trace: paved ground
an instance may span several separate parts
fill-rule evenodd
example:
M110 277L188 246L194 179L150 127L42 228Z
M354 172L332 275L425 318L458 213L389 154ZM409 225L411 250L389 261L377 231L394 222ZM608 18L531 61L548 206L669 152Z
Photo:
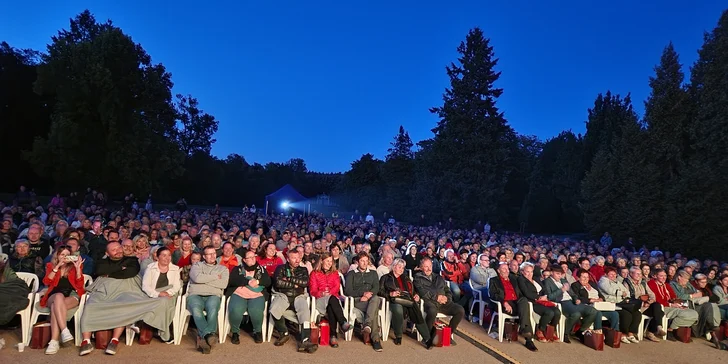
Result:
M205 356L195 350L193 336L194 330L190 330L180 346L167 345L155 340L148 346L135 345L131 347L121 346L116 356L107 356L98 349L85 358L78 358L78 349L74 347L63 348L53 359L57 363L79 362L83 360L103 360L107 362L152 362L156 364L173 363L199 363L199 359L209 359L217 361L238 360L243 356L278 363L295 361L301 363L325 363L340 364L349 357L353 360L381 357L384 362L410 363L425 360L429 363L465 363L475 361L479 363L498 363L498 360L461 337L457 337L458 346L448 348L437 348L427 351L412 339L405 337L402 346L394 346L391 341L383 343L384 353L375 353L370 346L365 346L356 338L350 342L340 341L340 348L321 347L316 354L296 353L293 339L283 348L275 348L272 343L255 344L248 335L242 335L240 345L232 345L229 341L216 347L211 355ZM501 343L487 336L485 329L471 323L462 323L460 333L474 339L478 346L484 345L487 350L501 355L518 363L561 364L584 358L616 363L649 363L662 364L666 363L707 364L728 362L728 351L719 351L704 339L696 339L690 344L668 341L657 343L647 342L625 345L616 350L606 346L603 352L597 352L575 341L571 344L537 344L539 351L533 354L523 346L523 341L516 343ZM6 347L0 351L0 363L48 363L51 357L44 355L42 350L25 349L21 354L14 347L18 340L19 330L11 331L0 331L0 336L6 340Z
M152 363L156 364L175 363L192 363L199 364L201 359L210 360L217 362L236 362L247 357L271 363L282 363L286 362L307 363L341 364L347 361L369 362L373 359L380 358L376 362L387 363L393 362L402 363L410 363L425 362L429 363L464 362L470 358L478 358L478 363L492 364L499 362L460 338L456 347L437 348L427 351L414 340L405 337L401 346L395 346L391 340L383 343L384 351L376 354L370 346L365 345L355 337L351 342L339 341L339 348L322 347L314 354L297 353L292 340L281 348L274 347L272 343L255 344L249 336L241 335L241 345L232 345L229 340L224 344L216 346L210 355L203 355L194 349L193 334L194 330L190 330L179 346L169 345L154 340L149 346L139 346L136 342L131 348L121 345L118 353L114 356L105 355L102 351L96 350L85 357L79 357L77 348L73 347L61 348L60 352L52 357L55 363L90 363L99 360L111 363ZM13 331L0 331L0 337L5 338L7 346L0 351L0 363L7 364L21 363L25 364L46 363L50 362L51 357L44 355L44 351L27 348L20 354L14 346L17 342L19 330Z
M519 343L498 342L498 340L488 337L486 330L473 323L462 323L460 329L464 332L473 336L490 347L509 356L516 361L521 363L558 364L569 363L577 361L581 358L595 359L609 363L653 363L657 364L674 363L679 364L684 363L688 364L728 363L728 350L718 351L712 344L703 339L694 338L693 342L689 344L679 342L665 341L657 343L647 341L636 344L624 344L618 349L614 349L605 345L604 352L598 352L574 340L570 344L558 343L536 344L539 350L534 353L526 349L522 337Z

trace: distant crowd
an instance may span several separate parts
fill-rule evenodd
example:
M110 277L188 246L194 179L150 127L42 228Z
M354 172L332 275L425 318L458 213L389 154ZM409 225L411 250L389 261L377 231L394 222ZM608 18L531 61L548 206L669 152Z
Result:
M444 315L453 333L463 319L478 321L499 338L516 329L529 350L537 351L536 343L583 341L595 335L628 344L672 338L685 341L684 335L711 341L719 350L728 348L722 340L728 331L728 263L696 259L634 242L615 243L607 232L599 241L581 241L495 231L486 221L471 229L458 229L452 219L432 225L423 214L418 225L399 224L392 216L375 217L371 213L348 216L303 215L297 212L267 216L253 205L235 213L210 210L188 210L185 199L180 199L173 210L155 210L150 195L140 203L133 194L113 209L103 194L89 188L84 195L55 196L47 206L39 206L35 195L21 186L13 201L1 202L0 239L0 325L10 322L17 313L48 317L51 334L44 353L56 354L63 344L75 342L83 356L98 348L113 356L119 349L119 338L150 332L164 342L179 344L191 319L195 327L195 346L206 355L222 342L240 343L244 327L255 343L267 342L276 331L275 347L291 340L286 320L298 326L296 340L298 352L314 353L322 343L338 348L340 337L350 341L354 331L378 353L390 337L395 346L401 345L406 332L416 333L422 347L429 350L443 340L437 315ZM22 341L30 345L34 322L23 320ZM504 317L520 317L517 324L502 323ZM73 334L66 323L77 316ZM39 287L37 291L27 285L34 277Z

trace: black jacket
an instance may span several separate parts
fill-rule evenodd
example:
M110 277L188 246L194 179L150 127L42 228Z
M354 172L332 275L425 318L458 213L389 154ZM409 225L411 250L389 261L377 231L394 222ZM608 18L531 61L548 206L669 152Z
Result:
M449 288L449 284L441 276L436 274L433 272L429 277L422 272L417 272L414 278L414 286L416 291L422 299L439 306L437 299L437 295L444 295L448 298L448 302L452 302L452 294Z
M404 290L401 289L393 273L391 272L381 277L379 284L379 291L378 295L390 301L390 302L394 301L393 297L390 297L390 293L396 291L404 292L405 290L409 295L410 297L414 297L414 288L413 284L410 280L408 274L403 273L400 277Z
M503 303L505 299L505 289L500 277L501 276L497 276L490 279L489 288L489 295L491 300ZM510 273L509 279L513 287L517 297L518 298L524 297L522 293L517 282L517 277L511 274Z
M123 257L121 260L115 261L107 257L98 261L96 265L96 276L106 276L117 279L125 279L132 278L138 275L140 271L140 264L138 258L134 256L129 257Z
M289 264L287 263L277 267L274 273L273 281L273 285L276 291L285 294L291 302L295 297L305 293L309 282L309 275L307 269L304 267L291 268Z
M522 276L517 277L517 283L521 293L527 299L532 302L536 301L539 297L543 295L543 284L539 283L542 287L541 292L536 292L536 288L529 280Z
M578 298L582 303L589 304L589 297L588 292L584 286L579 282L577 282L572 285L578 288L572 288L576 291ZM600 291L595 283L590 281L589 283L592 288L598 293L598 297L604 300L604 297Z
M420 254L416 254L413 258L407 251L407 255L403 257L404 260L406 264L406 269L414 271L415 268L418 267L422 257Z
M241 266L234 267L229 276L228 285L224 292L225 296L229 298L235 291L239 287L247 286L250 279L246 274L246 270ZM255 272L251 278L255 279L259 281L259 286L266 287L262 292L267 302L270 296L269 290L272 284L272 281L266 270L261 266L256 263L255 266Z
M368 269L363 272L357 269L347 273L345 280L345 284L344 291L345 295L353 297L357 299L363 296L365 292L371 292L378 295L380 289L379 284L379 278L376 270Z

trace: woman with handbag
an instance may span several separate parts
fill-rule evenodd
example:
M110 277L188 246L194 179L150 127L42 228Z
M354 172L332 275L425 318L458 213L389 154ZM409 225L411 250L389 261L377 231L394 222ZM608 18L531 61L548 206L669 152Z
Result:
M642 322L641 301L630 297L630 292L624 284L618 282L616 269L611 267L605 267L605 274L598 282L597 287L605 302L610 302L621 308L617 313L620 320L614 321L610 317L610 325L612 329L620 331L623 335L620 341L626 344L639 342L636 335ZM645 336L652 341L660 341L652 333L648 332Z
M594 321L593 325L595 333L600 334L602 333L602 322L601 317L607 317L610 323L616 326L618 321L618 316L614 310L605 310L595 307L596 303L604 302L604 298L597 288L597 284L590 280L594 277L590 272L584 269L579 269L577 272L577 282L574 287L578 300L593 307L602 314L600 318ZM633 335L634 341L632 342L637 342Z
M395 334L394 345L401 345L403 333L403 328L405 313L415 325L422 338L422 342L428 350L432 347L430 336L431 336L430 329L426 324L419 306L420 298L414 291L414 287L407 274L404 274L406 265L405 260L398 258L393 262L389 273L381 277L380 282L380 289L379 296L388 299L390 305L391 317L391 326Z
M55 252L50 262L46 264L46 273L42 281L48 288L39 303L39 307L50 309L51 339L44 353L51 355L57 353L60 347L59 337L63 343L72 342L74 338L67 327L67 321L68 311L77 307L81 296L85 293L84 282L84 276L82 272L84 260L77 256L73 256L69 247L61 246Z
M344 315L342 305L342 301L346 298L340 294L341 281L338 270L334 267L333 258L329 253L326 252L321 255L320 260L321 264L310 274L309 283L309 292L316 300L316 307L319 312L325 312L330 326L330 346L334 348L338 348L338 341L337 337L338 327L339 325L343 333L347 331L351 328Z
M554 302L548 301L543 291L542 285L533 278L534 264L527 262L523 262L520 266L521 275L516 279L523 296L532 303L534 312L541 316L536 328L536 339L541 342L558 342L559 339L555 329L551 336L546 338L545 334L549 325L555 328L558 324L561 317L561 313Z

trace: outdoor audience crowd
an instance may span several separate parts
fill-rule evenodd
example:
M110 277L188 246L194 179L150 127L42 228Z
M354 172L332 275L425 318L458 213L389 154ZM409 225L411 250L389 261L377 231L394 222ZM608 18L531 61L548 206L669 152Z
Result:
M178 344L183 332L177 319L188 310L196 329L196 347L205 354L229 336L231 344L239 344L243 323L248 320L254 343L266 342L264 323L269 314L276 332L275 347L290 341L289 327L296 327L298 352L314 353L318 346L311 333L325 321L329 326L329 346L338 347L339 333L350 336L356 327L363 341L379 352L385 337L400 346L407 331L416 332L423 348L430 349L437 344L437 313L447 316L453 334L463 319L481 322L489 332L497 312L524 318L536 313L538 320L518 319L518 330L529 350L536 351L536 343L566 343L608 330L620 331L622 344L639 344L643 339L655 342L675 336L680 328L690 328L691 336L712 342L719 350L728 348L716 332L728 326L728 264L708 259L702 261L633 242L616 243L606 232L599 242L495 232L487 222L470 229L458 229L452 220L430 226L423 215L418 226L396 223L392 217L376 218L362 215L327 217L317 213L306 217L297 212L266 215L254 207L235 212L187 210L185 201L172 210L154 209L150 198L140 205L132 194L113 209L102 194L89 189L82 200L77 193L65 198L57 195L48 206L40 206L23 187L13 203L0 204L0 325L10 322L28 303L29 288L15 273L32 273L39 278L41 299L33 307L51 323L51 338L44 353L53 354L75 339L67 324L85 299L80 318L80 355L90 354L96 346L92 340L107 340L105 353L116 354L120 337L149 326L163 342ZM112 329L108 338L95 333ZM479 308L478 299L484 300L487 307Z

